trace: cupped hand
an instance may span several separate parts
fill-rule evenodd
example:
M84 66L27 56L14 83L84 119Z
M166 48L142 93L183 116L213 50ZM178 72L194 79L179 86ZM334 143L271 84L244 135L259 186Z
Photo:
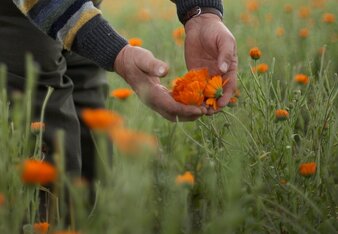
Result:
M237 83L237 65L238 63L235 38L217 15L206 13L190 19L185 25L186 36L185 43L185 56L186 64L188 69L204 68L208 68L210 75L222 75L223 79L230 79L223 89L223 96L219 98L217 104L220 110L227 105L230 99L235 91ZM215 112L211 107L207 110L209 115Z
M168 65L162 61L155 58L151 52L145 49L138 47L134 47L127 45L121 50L116 59L114 65L114 69L131 87L144 103L170 121L191 121L196 119L205 114L207 111L205 107L200 107L184 105L175 101L172 97L168 89L160 84L160 77L165 77L168 72Z

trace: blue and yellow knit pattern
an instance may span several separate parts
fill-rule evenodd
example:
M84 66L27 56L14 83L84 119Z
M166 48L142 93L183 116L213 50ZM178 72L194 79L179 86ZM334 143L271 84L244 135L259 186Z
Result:
M95 16L101 14L100 10L96 6L103 0L69 0L65 1L55 0L12 0L22 12L39 28L44 32L64 45L64 48L70 50L76 35L83 25L84 25Z

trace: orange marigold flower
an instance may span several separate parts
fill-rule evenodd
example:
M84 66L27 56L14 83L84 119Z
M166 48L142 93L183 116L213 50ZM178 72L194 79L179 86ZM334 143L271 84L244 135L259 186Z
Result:
M137 19L144 22L149 21L151 19L151 15L149 10L145 8L141 8L137 13Z
M6 202L5 195L2 193L0 193L0 208L3 204L4 206L5 200Z
M275 115L276 119L280 121L285 120L287 120L289 116L289 112L287 110L283 109L279 109L275 111Z
M123 123L123 120L121 116L115 112L104 109L93 109L87 108L82 111L82 119L86 125L90 128L94 130L101 131L106 131L112 128L120 127Z
M214 110L217 110L218 108L217 103L217 99L215 98L208 98L206 101L206 105L209 106L213 107Z
M254 12L258 10L259 6L259 4L257 0L247 0L246 7L249 12Z
M141 152L144 152L144 150L148 151L155 152L158 147L157 140L155 136L141 132L134 131L129 129L121 128L119 129L113 130L110 132L110 136L114 144L117 148L119 150L123 153L128 154L137 154Z
M324 8L327 0L312 0L312 6L315 8Z
M180 46L183 45L184 42L185 30L183 26L181 26L173 30L172 35L174 40L176 44Z
M255 70L259 73L265 73L269 70L269 66L267 64L263 63L258 65L257 65Z
M255 48L250 49L249 54L252 59L257 60L261 57L262 54L259 48L257 47L253 47Z
M324 14L323 14L322 18L322 22L329 24L330 24L334 23L336 19L335 20L335 15L331 13L326 13Z
M175 80L173 89L172 94L173 98L178 102L188 105L193 105L200 106L204 100L204 90L207 84L208 78L208 70L206 69L201 69L197 70L192 70L187 73L182 77Z
M217 99L223 96L223 89L224 85L228 82L228 79L224 80L223 80L221 76L217 75L219 76L214 76L210 79L208 81L206 86L204 90L204 96L208 98L215 98Z
M231 97L228 104L229 107L233 107L237 105L238 101L239 100L235 97Z
M304 85L308 84L309 80L309 77L307 75L303 74L296 74L294 78L294 79L296 83Z
M299 17L303 19L308 18L310 15L310 8L305 6L304 6L300 8L298 14Z
M45 124L42 122L32 122L31 125L31 129L32 133L35 133L36 134L40 132L40 131L44 131L45 127Z
M185 184L192 185L190 186L194 185L195 181L195 179L193 175L190 171L188 171L181 175L178 175L176 178L176 184L180 185Z
M293 10L293 8L291 4L288 4L284 5L284 12L289 13L291 13Z
M303 28L299 30L299 37L303 39L307 38L309 35L309 29L307 28Z
M45 234L47 233L49 228L49 224L46 222L39 222L41 223L36 223L33 225L34 231L34 233L39 234Z
M49 163L32 159L28 159L28 160L23 161L21 178L24 183L29 184L36 184L45 185L51 183L55 181L57 177L57 172L55 167Z
M277 37L281 37L285 35L285 29L282 27L278 27L275 32L275 33Z
M110 96L117 99L124 100L126 99L134 93L133 90L132 90L128 88L120 88L112 90Z
M304 163L299 166L299 173L303 176L307 176L314 175L316 172L316 163L314 162L310 162L308 163Z
M133 38L130 38L128 41L128 43L132 46L137 46L141 47L143 43L143 40L139 38L135 38L137 37Z

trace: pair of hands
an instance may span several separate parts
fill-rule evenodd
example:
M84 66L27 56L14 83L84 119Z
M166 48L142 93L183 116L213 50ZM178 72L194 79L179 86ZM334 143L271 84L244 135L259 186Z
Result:
M176 102L172 97L169 90L160 84L160 78L166 76L169 69L168 65L164 62L155 58L151 52L145 49L138 47L134 47L127 45L120 52L115 60L114 69L132 88L144 103L167 119L175 122L177 118L181 121L192 121L206 114L211 115L216 112L211 108L186 105ZM219 18L212 14L204 14L191 19L185 24L186 37L185 42L185 57L187 68L192 69L207 67L211 75L222 74L223 79L230 79L224 90L223 95L218 101L218 105L220 109L227 105L236 88L237 59L235 38Z

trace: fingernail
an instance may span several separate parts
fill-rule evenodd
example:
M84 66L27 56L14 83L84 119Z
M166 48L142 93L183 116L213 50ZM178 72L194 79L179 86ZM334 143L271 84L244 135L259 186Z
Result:
M158 70L159 77L160 76L161 76L165 74L165 67L161 66Z
M224 62L221 64L220 70L225 73L226 72L228 71L228 64Z

